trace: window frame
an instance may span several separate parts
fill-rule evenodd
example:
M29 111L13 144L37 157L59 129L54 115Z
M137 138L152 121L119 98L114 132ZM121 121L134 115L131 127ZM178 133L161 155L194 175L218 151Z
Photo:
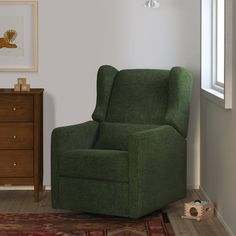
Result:
M201 92L205 97L226 109L232 109L232 52L233 38L232 36L233 20L232 8L233 0L222 0L224 5L223 13L220 13L223 14L224 20L223 24L219 24L219 4L220 0L202 0L201 3L201 61ZM223 64L220 65L224 68L219 69L219 60L218 53L224 56L223 60ZM224 83L220 82L217 78L223 75ZM219 52L219 40L221 40L221 52ZM219 33L224 36L219 39ZM223 28L218 29L219 25ZM221 64L222 62L222 56L221 58Z

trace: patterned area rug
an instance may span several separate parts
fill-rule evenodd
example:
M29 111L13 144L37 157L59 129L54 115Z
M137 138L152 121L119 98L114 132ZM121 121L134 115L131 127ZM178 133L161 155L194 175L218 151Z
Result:
M124 218L99 216L95 215L83 214L61 213L44 213L42 214L0 214L0 236L173 236L175 235L170 223L166 214L162 213L155 213L149 216L137 220L133 220Z

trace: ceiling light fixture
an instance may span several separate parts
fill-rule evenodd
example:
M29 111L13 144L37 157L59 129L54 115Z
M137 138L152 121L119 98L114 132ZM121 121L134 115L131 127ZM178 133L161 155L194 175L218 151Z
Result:
M156 0L147 0L144 5L145 7L150 8L156 8L160 6L159 2Z

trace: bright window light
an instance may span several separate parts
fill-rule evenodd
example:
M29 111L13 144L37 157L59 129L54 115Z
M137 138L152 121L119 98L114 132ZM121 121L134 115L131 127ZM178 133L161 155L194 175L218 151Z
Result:
M212 62L212 87L215 89L223 92L224 85L225 69L225 0L213 0L212 9Z
M225 20L225 0L218 0L217 5L217 74L216 83L220 83L217 85L223 85L224 83L224 75L225 53L224 47L225 43Z

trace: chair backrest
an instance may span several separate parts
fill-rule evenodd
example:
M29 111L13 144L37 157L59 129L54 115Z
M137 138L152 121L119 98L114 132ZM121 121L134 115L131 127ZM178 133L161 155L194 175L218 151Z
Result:
M105 120L109 122L127 123L142 124L161 124L164 122L168 99L168 80L169 72L162 70L123 70L118 73L115 79L112 90Z
M101 122L117 123L157 125L169 124L178 130L183 136L187 135L188 122L192 83L191 75L184 69L180 67L175 67L170 70L159 70L141 69L125 70L119 71L113 67L109 66L103 66L98 70L97 89L97 102L95 110L92 116L94 120Z

